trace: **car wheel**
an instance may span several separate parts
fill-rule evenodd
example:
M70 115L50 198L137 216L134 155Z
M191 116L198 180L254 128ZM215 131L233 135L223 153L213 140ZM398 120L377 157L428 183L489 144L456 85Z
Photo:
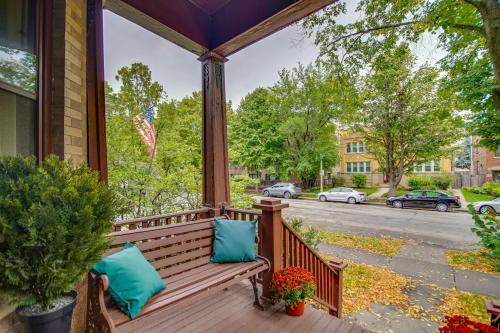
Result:
M326 196L322 195L319 197L319 200L322 202L326 202L327 200Z
M349 197L347 202L350 204L356 204L356 199L353 197Z
M269 190L268 192L267 190L263 192L263 195L267 197L271 196L270 195Z
M487 206L484 206L480 207L479 211L481 214L492 213L496 213L495 209L493 207L489 206L485 205Z
M441 212L445 212L448 211L448 205L444 203L439 203L436 205L436 209Z
M290 199L291 197L291 193L289 192L285 192L284 195L285 200L286 199Z
M403 205L401 201L397 200L393 202L392 205L395 208L403 208Z

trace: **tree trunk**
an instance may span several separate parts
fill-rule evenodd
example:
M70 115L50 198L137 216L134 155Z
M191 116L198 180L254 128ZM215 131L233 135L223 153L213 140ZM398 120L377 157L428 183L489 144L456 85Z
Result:
M495 85L492 93L493 101L495 108L500 109L500 4L495 0L483 0L484 7L479 10L483 20L487 43L492 63L495 81Z

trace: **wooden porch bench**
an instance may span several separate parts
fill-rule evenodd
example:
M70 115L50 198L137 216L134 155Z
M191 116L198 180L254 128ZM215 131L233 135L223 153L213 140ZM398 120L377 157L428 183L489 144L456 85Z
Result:
M120 311L116 304L106 292L109 285L106 275L97 276L89 275L89 290L87 332L134 332L148 323L159 320L167 314L172 305L182 301L192 302L209 294L220 291L245 279L249 278L252 284L255 298L255 305L260 306L256 282L256 277L258 273L268 270L270 266L267 259L260 257L255 262L215 264L210 262L214 232L214 218L191 222L111 233L112 243L111 248L105 253L104 257L121 250L124 244L128 242L134 243L155 268L167 285L165 289L150 299L136 318L132 320Z

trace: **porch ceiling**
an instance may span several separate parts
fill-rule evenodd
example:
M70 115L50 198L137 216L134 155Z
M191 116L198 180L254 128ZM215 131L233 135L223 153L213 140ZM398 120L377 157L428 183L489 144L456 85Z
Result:
M114 12L198 55L211 51L223 56L227 56L237 51L334 2L336 0L260 0L256 1L242 0L108 0L104 2L104 6Z

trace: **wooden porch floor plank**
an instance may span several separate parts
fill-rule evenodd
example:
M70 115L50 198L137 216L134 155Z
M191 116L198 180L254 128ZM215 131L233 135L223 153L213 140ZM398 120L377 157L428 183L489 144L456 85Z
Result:
M369 333L359 327L352 325L315 308L307 306L305 313L302 317L292 317L285 314L283 304L274 305L262 311L254 306L253 292L250 283L245 281L231 287L226 291L221 291L195 302L181 302L172 306L165 316L152 322L148 322L133 332L136 333L146 332L151 333L196 333L200 332L207 333L226 332L240 333L255 332L259 333L278 332L298 332L317 333L321 332L338 333Z

